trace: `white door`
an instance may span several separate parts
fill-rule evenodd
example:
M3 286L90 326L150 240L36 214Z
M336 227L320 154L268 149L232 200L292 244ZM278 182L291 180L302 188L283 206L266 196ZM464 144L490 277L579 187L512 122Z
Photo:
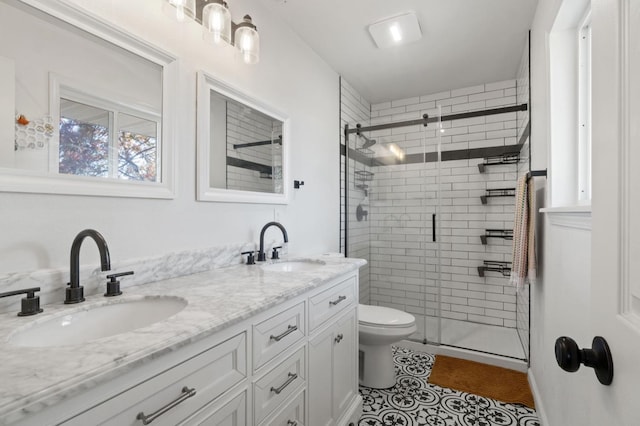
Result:
M592 35L593 75L592 120L593 124L592 155L593 194L592 199L592 334L603 336L608 342L613 356L614 372L611 386L600 385L595 378L590 392L591 426L609 425L634 426L640 425L640 282L640 0L592 0Z

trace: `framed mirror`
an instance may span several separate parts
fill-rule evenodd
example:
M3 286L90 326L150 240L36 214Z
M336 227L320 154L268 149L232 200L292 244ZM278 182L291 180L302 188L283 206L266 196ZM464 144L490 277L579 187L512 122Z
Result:
M289 196L288 179L288 118L270 107L217 80L204 72L198 72L198 200L207 201L286 204Z
M63 1L27 0L0 0L0 85L3 95L0 101L0 191L156 198L174 198L173 120L175 116L171 100L175 96L177 61L175 57L100 19Z

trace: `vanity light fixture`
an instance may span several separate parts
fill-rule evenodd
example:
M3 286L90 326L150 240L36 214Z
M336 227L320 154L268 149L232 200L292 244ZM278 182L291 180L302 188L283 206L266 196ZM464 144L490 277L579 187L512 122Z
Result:
M235 24L231 19L231 15L226 0L189 0L163 0L175 8L175 18L181 22L188 18L201 24L203 28L203 39L213 44L229 44L236 47L243 61L248 64L254 64L259 62L259 37L257 29L249 15L245 15L242 22Z
M370 25L368 29L377 47L382 48L397 46L416 41L422 38L422 32L417 18L414 12L408 12L403 14L382 20Z
M248 64L256 64L259 60L259 36L256 27L252 22L250 15L245 15L242 23L238 24L235 33L235 40L236 46L239 50L244 62Z
M231 15L226 2L223 0L214 0L204 6L202 14L203 35L204 39L209 41L214 44L219 44L222 42L231 43L231 30L232 26Z

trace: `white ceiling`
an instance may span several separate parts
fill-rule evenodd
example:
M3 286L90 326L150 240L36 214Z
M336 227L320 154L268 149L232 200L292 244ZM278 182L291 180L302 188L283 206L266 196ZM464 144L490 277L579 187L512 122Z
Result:
M309 45L366 99L373 103L439 92L445 90L514 78L524 51L527 33L533 18L538 0L266 0L265 4L284 19L303 40ZM377 49L367 29L369 24L409 11L416 12L424 38L411 44L388 49Z

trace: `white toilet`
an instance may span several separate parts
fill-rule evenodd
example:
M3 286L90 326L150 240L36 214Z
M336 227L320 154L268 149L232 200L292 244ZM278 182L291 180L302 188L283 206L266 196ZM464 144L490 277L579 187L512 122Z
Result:
M389 388L395 386L395 375L391 345L408 337L416 331L415 317L408 313L395 309L385 307L360 304L358 308L359 322L360 375L360 384L367 387L379 389Z

